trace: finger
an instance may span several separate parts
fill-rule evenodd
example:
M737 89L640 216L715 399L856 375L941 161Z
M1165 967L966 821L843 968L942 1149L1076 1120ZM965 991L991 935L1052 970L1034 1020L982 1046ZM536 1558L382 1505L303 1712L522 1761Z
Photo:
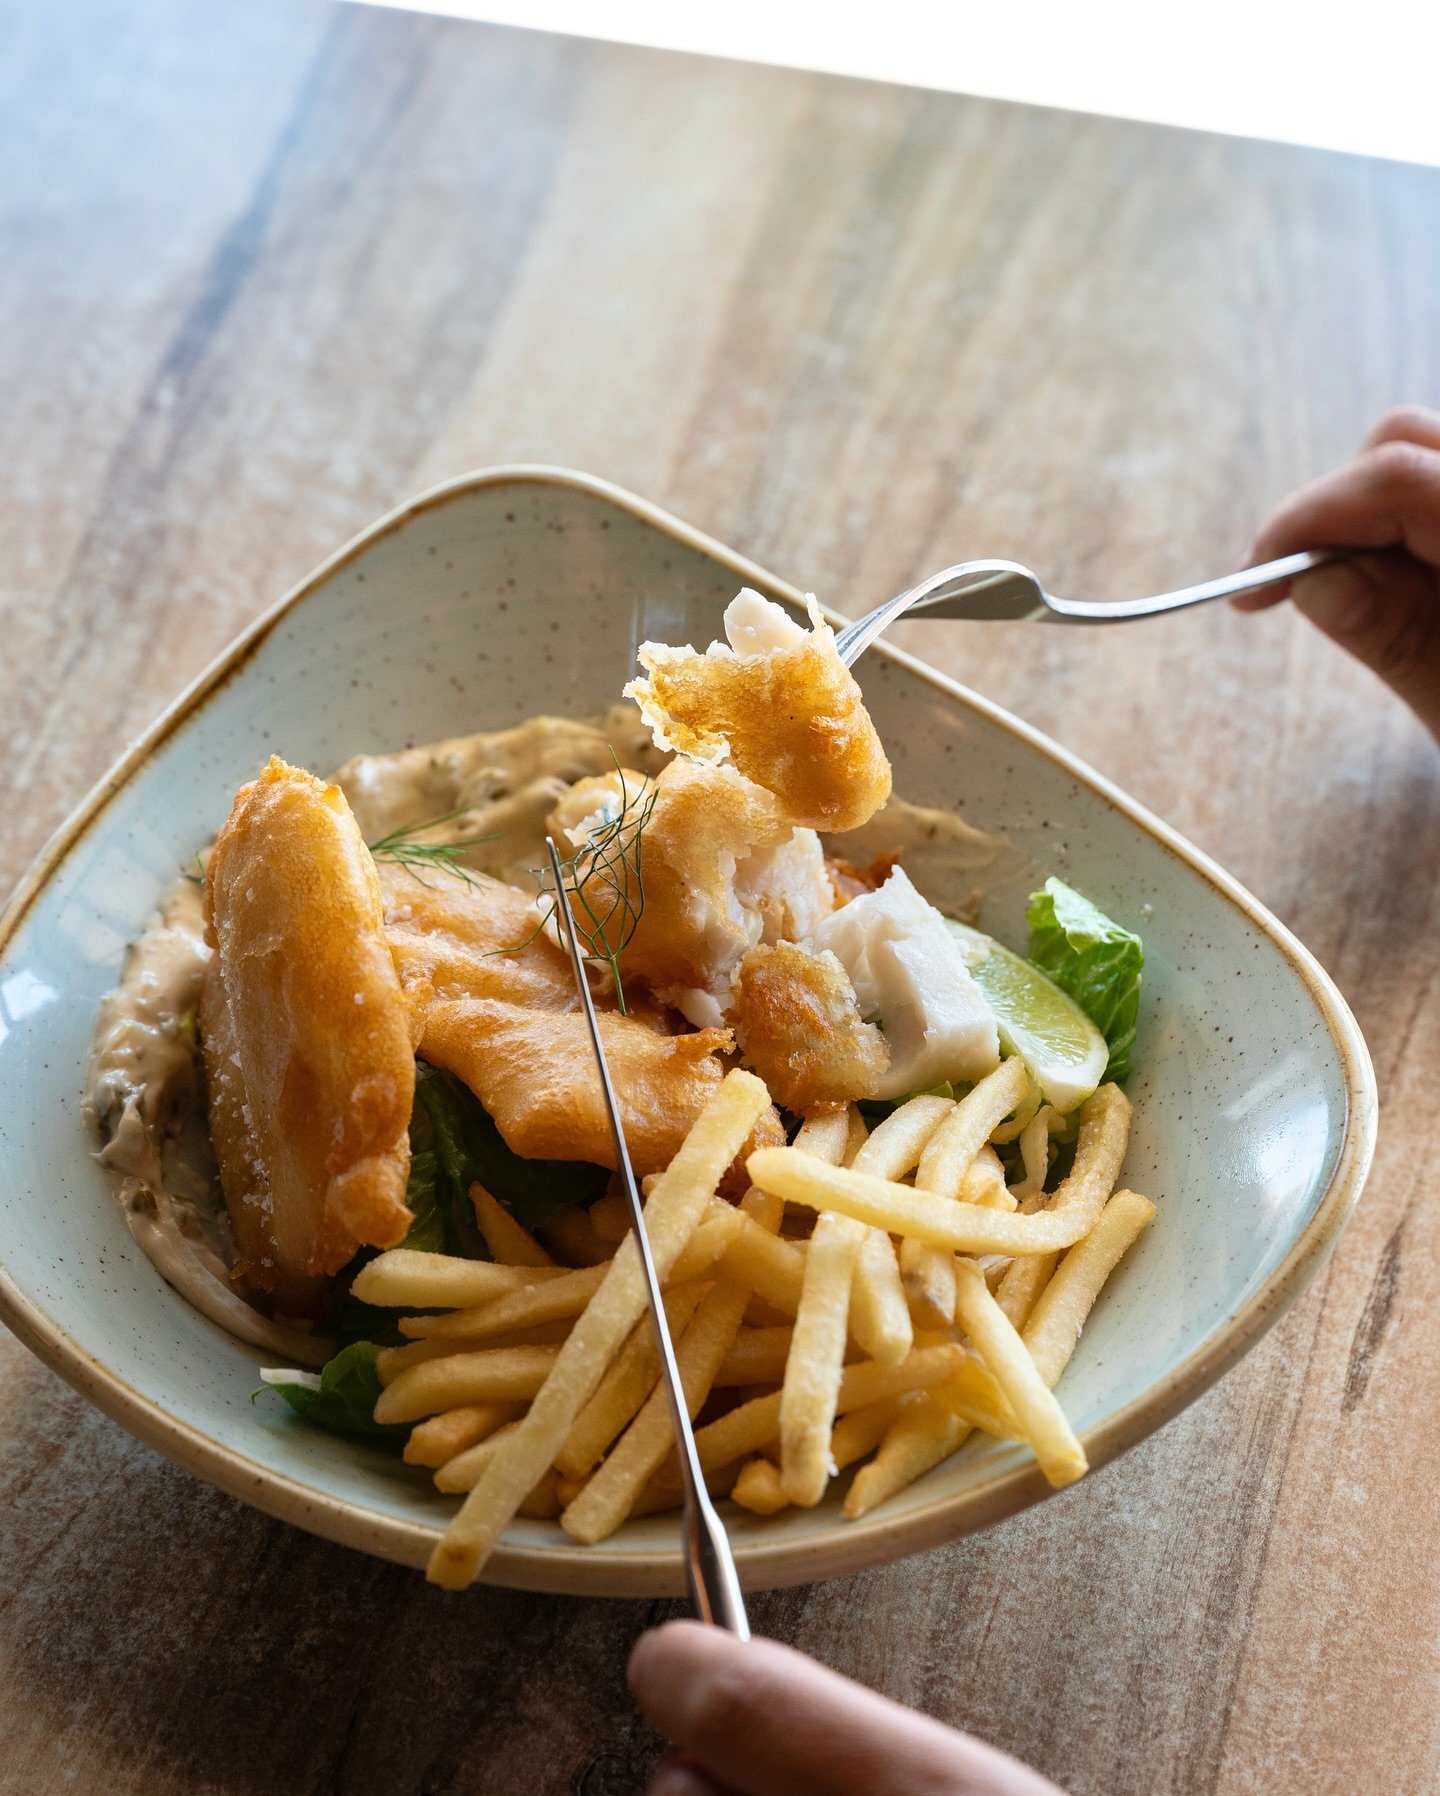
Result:
M645 1715L691 1759L744 1796L1057 1796L1055 1787L1005 1755L872 1693L776 1642L759 1639L743 1642L723 1631L676 1621L640 1638L628 1666L631 1687Z
M1251 553L1257 563L1305 549L1352 546L1357 548L1402 546L1431 566L1440 565L1440 448L1390 440L1364 452L1355 462L1300 489L1277 508L1260 533Z
M1434 575L1402 552L1385 552L1316 570L1294 583L1293 602L1318 627L1386 681L1432 731L1440 737L1440 589Z
M646 1796L735 1796L733 1790L716 1782L700 1768L672 1753L665 1756L647 1790Z
M1261 530L1249 556L1252 565L1302 550L1329 547L1384 547L1401 544L1430 565L1440 565L1440 416L1412 408L1406 416L1433 420L1438 442L1433 446L1392 437L1371 447L1353 463L1302 488L1281 503ZM1232 599L1234 609L1250 613L1270 608L1300 590L1291 581ZM1402 416L1396 412L1376 427L1380 431Z
M1414 405L1405 405L1393 409L1385 414L1366 436L1365 447L1372 448L1389 441L1405 441L1440 450L1440 412Z

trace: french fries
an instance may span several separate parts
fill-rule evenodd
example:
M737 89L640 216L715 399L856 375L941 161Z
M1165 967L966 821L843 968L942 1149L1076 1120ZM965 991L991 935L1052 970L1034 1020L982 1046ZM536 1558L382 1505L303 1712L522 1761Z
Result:
M627 1342L577 1417L555 1461L563 1477L583 1478L590 1473L619 1434L627 1426L655 1386L660 1373L660 1350L652 1319L642 1315ZM673 1285L664 1298L667 1321L673 1338L681 1337L703 1293L698 1282Z
M571 1537L589 1545L604 1538L621 1524L675 1439L667 1393L657 1387L604 1463L561 1515L561 1525ZM738 1282L722 1278L701 1303L677 1344L676 1355L687 1411L693 1417L706 1397L738 1327L748 1294Z
M546 1250L483 1185L478 1182L471 1186L470 1196L480 1231L494 1260L503 1264L531 1267L553 1267L556 1262Z
M1013 1255L1054 1252L1074 1244L1093 1224L1094 1217L1076 1208L1069 1211L1046 1210L1032 1215L1012 1214L941 1198L930 1192L881 1179L847 1168L823 1169L792 1147L763 1148L750 1155L747 1172L756 1184L792 1202L820 1210L832 1210L861 1222L956 1252L972 1254L999 1253Z
M523 1413L523 1405L518 1403L494 1403L462 1407L436 1415L414 1426L405 1446L403 1456L407 1464L438 1468L473 1446L494 1435L502 1427Z
M1072 1170L1045 1207L1049 1214L1073 1213L1085 1221L1084 1235L1092 1228L1118 1176L1128 1142L1131 1108L1118 1086L1104 1084L1080 1109L1079 1135ZM1057 1257L1053 1251L1013 1265L1002 1280L997 1296L1001 1307L1014 1326L1022 1329L1055 1267Z
M715 1394L720 1413L695 1430L706 1483L758 1517L822 1501L832 1478L856 1467L842 1506L847 1519L864 1515L951 1455L973 1431L1028 1443L1048 1480L1059 1487L1084 1474L1087 1457L1054 1393L1099 1291L1156 1212L1146 1197L1114 1188L1128 1140L1130 1106L1116 1086L1101 1087L1081 1108L1072 1170L1047 1194L1051 1119L1019 1061L1007 1061L960 1100L924 1095L899 1105L869 1133L853 1105L805 1121L792 1147L758 1149L747 1160L752 1187L737 1207L716 1197L717 1185L769 1102L764 1086L749 1073L730 1073L666 1171L648 1180L646 1222L691 1417ZM380 1351L377 1421L413 1423L405 1459L432 1470L437 1488L466 1498L431 1559L430 1577L452 1588L470 1582L512 1516L554 1520L577 1542L603 1541L629 1517L677 1507L683 1495L666 1393L628 1217L615 1197L600 1199L591 1218L546 1233L582 1265L562 1267L479 1186L471 1194L494 1264L391 1249L358 1275L355 1294L398 1311L444 1311L398 1319L408 1344ZM1025 1176L1010 1190L994 1143L1015 1140ZM794 1232L806 1212L815 1218L807 1238Z
M821 1500L829 1474L829 1443L843 1367L852 1283L866 1236L860 1224L828 1212L819 1217L807 1252L803 1292L784 1371L780 1416L781 1484L789 1501L808 1508Z
M482 1340L518 1329L578 1316L593 1298L605 1276L610 1262L567 1272L538 1286L525 1287L475 1308L456 1310L444 1315L401 1318L399 1331L409 1339L449 1338L459 1343Z
M535 1397L545 1383L563 1350L555 1347L534 1346L485 1350L428 1360L405 1370L383 1389L375 1408L375 1419L381 1423L409 1422L462 1406Z
M957 1315L1016 1418L1049 1482L1058 1488L1075 1481L1089 1469L1087 1459L1059 1404L1024 1342L990 1292L982 1272L972 1259L956 1261Z
M512 1266L399 1248L382 1253L361 1269L352 1283L352 1295L367 1303L385 1307L410 1307L463 1308L486 1303L560 1275L564 1269Z
M647 1298L633 1236L621 1244L598 1291L559 1352L530 1410L493 1459L433 1551L426 1575L446 1588L464 1588L472 1582L520 1504L553 1463L578 1414L644 1309ZM726 1171L770 1102L766 1086L752 1075L736 1070L729 1072L654 1187L647 1206L647 1230L656 1271L664 1281Z

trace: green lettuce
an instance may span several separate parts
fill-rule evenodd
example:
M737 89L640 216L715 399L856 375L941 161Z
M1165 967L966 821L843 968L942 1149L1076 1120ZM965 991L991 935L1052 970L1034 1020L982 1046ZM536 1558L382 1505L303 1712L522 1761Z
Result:
M257 1397L267 1390L274 1390L307 1422L332 1432L384 1444L402 1445L410 1432L409 1424L377 1424L373 1412L382 1389L375 1363L381 1348L374 1342L359 1341L343 1349L323 1366L317 1385L307 1381L266 1383L253 1395Z
M1030 898L1026 916L1031 930L1029 959L1081 1007L1104 1036L1111 1052L1105 1078L1120 1083L1128 1076L1135 1037L1144 954L1140 938L1105 915L1094 904L1053 876Z
M465 1243L447 1250L487 1258L474 1218L468 1194L472 1183L480 1182L527 1230L538 1228L566 1207L589 1204L604 1192L609 1176L604 1168L577 1161L551 1161L518 1157L505 1143L493 1119L464 1084L446 1072L422 1065L418 1070L417 1105L423 1107L430 1122L437 1165L437 1189L454 1238Z

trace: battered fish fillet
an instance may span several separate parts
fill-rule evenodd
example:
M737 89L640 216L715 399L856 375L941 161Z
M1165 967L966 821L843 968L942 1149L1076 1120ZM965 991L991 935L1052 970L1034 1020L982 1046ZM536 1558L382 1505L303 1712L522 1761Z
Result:
M268 1291L283 1312L301 1313L314 1307L321 1279L342 1267L362 1244L388 1248L403 1239L412 1217L405 1203L415 1073L405 1001L384 934L380 892L372 860L341 790L274 758L255 782L241 789L209 859L206 895L207 932L215 951L202 995L200 1022L208 1079L211 1130L239 1252L236 1280Z
M615 1156L588 1031L581 1012L539 1010L488 998L436 1000L427 1015L421 1051L426 1060L455 1074L477 1095L512 1150L523 1157L587 1161L615 1169ZM733 1037L724 1029L665 1036L637 1018L608 1011L599 1015L600 1030L623 1115L626 1136L637 1175L666 1167L725 1074L718 1055L733 1048Z
M747 1062L757 1070L778 1102L801 1115L855 1099L873 1096L889 1065L889 1050L882 1031L862 1020L851 981L834 954L811 954L789 943L752 948L741 961L733 1022Z
M648 676L631 682L624 691L638 703L658 746L712 764L727 756L741 774L775 796L782 816L795 825L841 833L865 823L885 802L891 791L891 770L857 684L836 653L834 635L810 599L811 630L807 633L780 607L747 588L726 609L727 643L713 643L704 654L647 641L637 655Z
M545 933L537 934L534 896L493 880L464 881L441 873L424 885L403 867L381 867L387 933L423 1059L454 1073L479 1097L511 1150L525 1157L588 1161L613 1167L613 1152L589 1040L576 999L569 959ZM718 1056L734 1047L726 1029L673 1035L667 1014L633 984L627 991L628 1017L605 1008L600 1019L634 1162L640 1173L658 1170L668 1163L726 1071ZM784 1140L772 1111L750 1146ZM494 952L524 942L516 953Z
M422 879L404 866L384 861L377 868L383 903L384 927L412 1021L412 1034L417 1048L422 1038L425 1015L437 997L488 997L542 1009L561 1010L574 1006L575 994L569 959L546 934L538 932L535 894L476 873L466 879L438 870Z

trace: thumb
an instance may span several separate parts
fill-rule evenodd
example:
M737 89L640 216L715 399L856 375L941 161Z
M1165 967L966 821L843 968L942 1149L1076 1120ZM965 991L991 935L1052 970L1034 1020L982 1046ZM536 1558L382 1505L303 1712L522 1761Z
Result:
M1297 610L1379 676L1416 712L1433 734L1440 738L1440 595L1433 572L1400 550L1369 555L1317 569L1292 583L1290 596Z

